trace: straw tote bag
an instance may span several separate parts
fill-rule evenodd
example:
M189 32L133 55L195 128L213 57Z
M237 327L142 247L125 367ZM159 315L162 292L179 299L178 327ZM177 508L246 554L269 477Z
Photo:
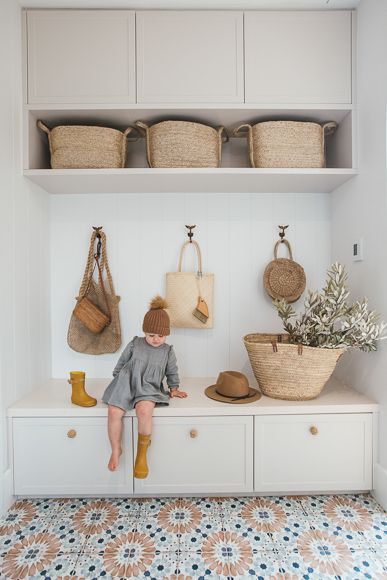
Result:
M76 305L71 317L67 337L68 344L74 351L94 355L117 352L121 344L121 331L118 305L121 298L115 294L111 273L108 262L106 248L106 236L104 232L94 231L91 237L87 262ZM96 333L95 323L103 325L101 314L105 314L110 322ZM101 262L97 261L99 273L98 281L93 278L94 266L94 260L101 255ZM97 254L94 253L94 245L98 237ZM106 280L102 279L105 272ZM90 328L85 325L86 320Z
M214 275L209 273L203 273L201 251L199 245L196 241L186 241L181 248L177 272L171 272L166 274L166 299L168 303L168 311L172 327L189 328L213 328L213 295ZM198 266L197 272L182 272L182 266L183 254L188 245L195 248L197 256ZM208 308L208 319L204 321L196 316L198 307L200 310L199 301L201 297Z

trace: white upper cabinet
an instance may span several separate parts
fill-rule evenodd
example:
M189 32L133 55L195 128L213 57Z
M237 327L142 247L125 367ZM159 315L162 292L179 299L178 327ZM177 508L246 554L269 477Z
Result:
M351 12L345 11L307 12L265 12L245 12L245 103L322 103L350 104L352 99L351 94Z
M39 10L27 12L28 82L28 103L135 103L135 17L133 11L85 10Z
M137 56L137 103L240 103L244 102L243 77L243 13L230 11L148 11L136 13Z

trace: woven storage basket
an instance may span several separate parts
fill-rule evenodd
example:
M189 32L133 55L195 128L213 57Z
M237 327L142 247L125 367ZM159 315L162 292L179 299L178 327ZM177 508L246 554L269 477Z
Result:
M254 375L263 394L272 398L288 400L306 400L313 399L319 395L332 373L340 356L344 353L346 349L336 349L318 348L286 343L288 340L287 335L282 335L282 344L276 339L277 335L249 334L244 337L244 343L246 347Z
M115 129L95 126L71 125L62 125L49 129L40 119L37 123L38 127L48 135L51 163L52 169L114 168L121 168L125 167L127 151L127 137L134 128L130 127L123 132Z
M221 162L222 142L228 140L224 127L216 129L200 123L184 121L163 121L150 127L139 120L135 125L145 134L146 142L147 158L149 166L153 168L194 167L220 167Z
M239 136L241 128L248 129L247 135L249 148L249 157L251 166L255 168L322 168L326 166L325 155L325 136L334 132L337 126L335 122L326 123L322 125L312 122L284 121L265 121L254 125L244 124L234 130L234 136Z

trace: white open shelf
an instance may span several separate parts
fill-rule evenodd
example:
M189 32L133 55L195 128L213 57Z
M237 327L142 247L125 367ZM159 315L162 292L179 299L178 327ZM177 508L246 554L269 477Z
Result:
M219 193L239 192L244 193L254 192L279 193L319 193L330 192L357 174L354 169L276 169L228 168L208 169L162 169L126 168L126 169L30 170L25 170L24 175L52 194L110 193L180 193L210 192Z
M142 105L26 105L26 141L24 175L52 194L94 193L211 192L219 193L238 192L311 192L330 192L357 174L353 138L355 116L352 106L344 105L326 106L290 105L282 106L242 105L207 105L203 106L163 105L152 106ZM256 169L249 167L246 138L232 138L223 147L221 168L178 168L164 169L148 168L146 159L145 140L129 136L127 168L117 169L83 169L51 170L50 165L47 137L36 126L37 119L41 119L51 127L63 124L86 124L112 127L122 130L140 120L150 124L168 119L181 119L201 122L214 126L224 125L230 135L235 127L243 123L255 123L260 121L282 119L311 121L321 123L336 120L338 128L333 136L327 138L326 157L326 169L278 169L264 168Z

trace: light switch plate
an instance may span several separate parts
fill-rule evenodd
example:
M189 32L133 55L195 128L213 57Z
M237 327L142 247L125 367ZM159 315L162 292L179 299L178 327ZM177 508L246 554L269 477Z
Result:
M353 242L352 247L352 255L353 261L362 261L364 258L364 245L363 238L358 238L357 240Z

